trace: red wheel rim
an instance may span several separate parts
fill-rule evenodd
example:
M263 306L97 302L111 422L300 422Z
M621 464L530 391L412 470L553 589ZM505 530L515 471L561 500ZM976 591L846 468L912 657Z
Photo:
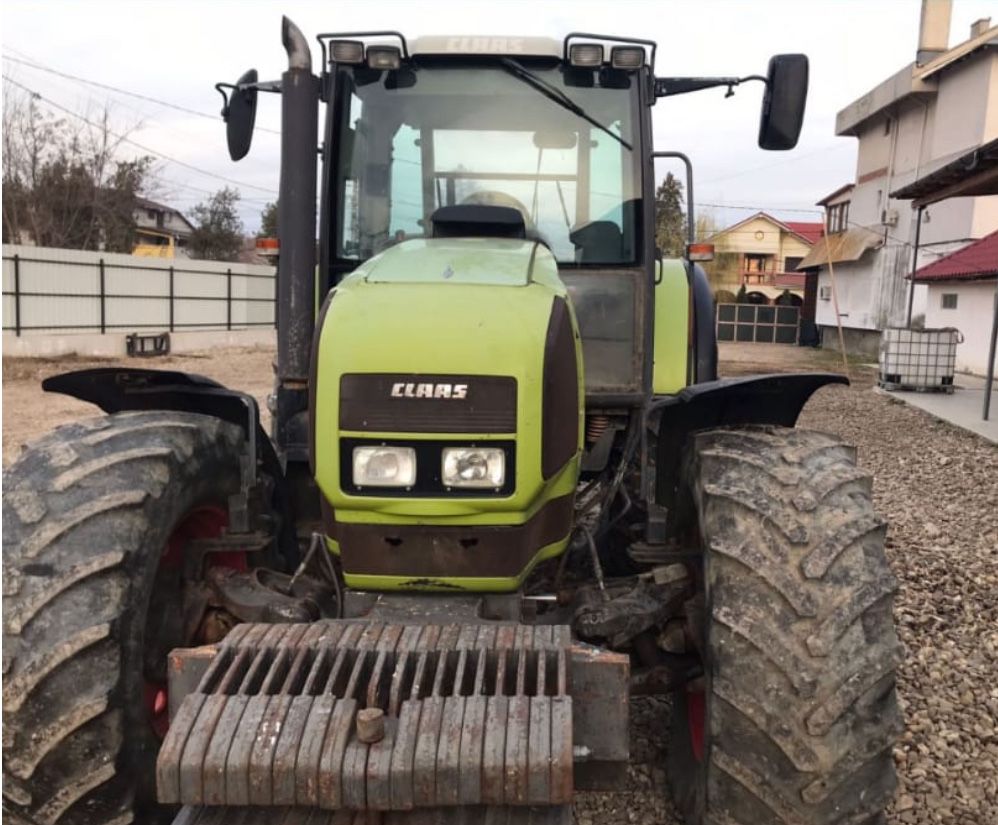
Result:
M227 510L218 506L210 505L194 509L184 517L171 534L162 552L158 571L176 571L183 565L185 547L193 540L219 537L228 524ZM169 727L169 699L167 682L145 679L143 689L143 701L153 730L158 738L164 738ZM247 556L243 550L211 554L211 566L226 567L242 572L248 569Z
M688 691L686 695L688 722L691 749L696 762L703 762L704 750L705 706L705 696L703 691Z

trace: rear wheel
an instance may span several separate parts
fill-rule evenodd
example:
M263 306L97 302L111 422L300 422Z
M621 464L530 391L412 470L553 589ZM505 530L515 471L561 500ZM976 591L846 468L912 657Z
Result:
M701 433L694 438L684 486L704 551L704 585L700 627L705 676L677 697L674 707L668 771L676 800L688 822L733 825L857 825L879 821L896 785L891 749L902 728L894 677L900 657L891 611L896 583L884 555L884 524L872 512L870 479L856 468L854 450L821 433L761 427Z
M239 490L239 459L245 448L241 429L216 419L192 414L151 412L113 415L65 426L31 446L4 475L3 522L3 793L5 810L40 824L105 825L156 821L168 812L156 809L153 779L155 758L166 723L165 654L174 646L190 642L179 602L183 550L190 539L216 536L225 527L227 497ZM238 557L222 561L239 568Z

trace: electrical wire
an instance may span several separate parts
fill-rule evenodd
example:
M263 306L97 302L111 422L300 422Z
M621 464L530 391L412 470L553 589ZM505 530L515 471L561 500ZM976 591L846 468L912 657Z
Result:
M128 137L108 129L104 125L96 123L88 118L43 96L33 89L5 75L2 80L32 95L33 99L38 100L55 109L73 117L85 123L93 128L106 129L107 133L121 141L168 162L206 176L240 187L252 189L276 195L277 190L240 181L200 168L139 143Z
M211 114L143 94L82 77L34 62L15 57L4 55L2 59L76 82L148 102L177 111L218 122L218 114ZM280 130L257 126L255 131L279 135Z

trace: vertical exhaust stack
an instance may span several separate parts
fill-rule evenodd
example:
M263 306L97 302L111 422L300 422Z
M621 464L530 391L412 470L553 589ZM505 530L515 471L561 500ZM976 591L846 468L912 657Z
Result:
M282 17L282 41L288 57L288 69L282 75L282 125L278 223L279 241L277 327L278 331L277 396L274 435L281 452L290 460L298 447L307 451L307 384L315 308L317 133L318 113L318 80L312 73L311 53L304 35L292 21Z
M922 0L918 47L916 55L916 64L920 66L929 62L934 58L948 50L949 37L952 11L952 0Z

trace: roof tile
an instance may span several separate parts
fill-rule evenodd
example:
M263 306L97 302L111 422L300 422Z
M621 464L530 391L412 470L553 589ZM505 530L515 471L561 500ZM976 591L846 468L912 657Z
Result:
M914 274L915 281L975 280L998 276L998 230L917 270Z

